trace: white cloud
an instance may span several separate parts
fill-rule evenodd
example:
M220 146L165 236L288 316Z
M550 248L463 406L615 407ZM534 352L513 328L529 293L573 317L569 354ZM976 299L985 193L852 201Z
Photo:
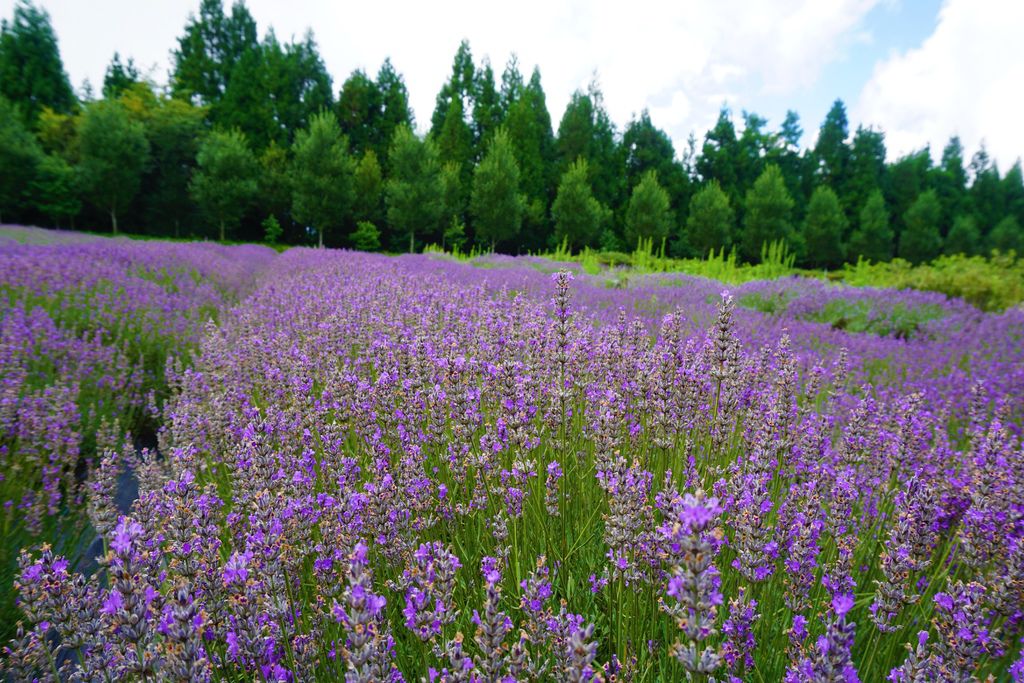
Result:
M970 154L984 141L990 153L1005 171L1024 151L1024 128L1021 124L1020 114L1024 99L1024 53L1019 46L1021 28L1024 24L1024 3L1004 0L947 0L941 10L935 31L919 47L892 56L878 64L851 112L853 121L879 125L885 132L890 158L921 148L930 142L933 155L938 156L950 135L957 134Z
M555 128L574 89L586 87L596 71L611 116L620 128L647 106L656 125L668 130L680 150L691 130L701 135L712 125L723 101L737 108L756 109L760 95L783 95L814 86L825 68L863 38L863 18L880 0L669 0L638 0L628 5L610 0L525 0L509 5L468 0L341 3L324 0L247 0L247 5L263 31L272 25L280 39L303 35L308 26L313 29L337 89L354 68L361 67L373 74L387 55L406 79L420 128L428 125L436 94L447 77L459 40L469 38L475 59L488 55L498 76L514 50L526 77L535 64L540 66ZM157 64L156 77L164 80L170 51L198 0L180 0L140 3L135 0L41 0L51 13L68 71L77 86L87 76L97 88L114 49L146 66ZM0 14L10 16L13 0L0 0Z

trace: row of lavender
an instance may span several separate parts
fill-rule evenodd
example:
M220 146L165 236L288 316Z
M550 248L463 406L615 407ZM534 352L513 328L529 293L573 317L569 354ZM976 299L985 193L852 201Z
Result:
M1018 435L1024 315L985 316L963 305L921 295L828 288L797 282L747 285L724 299L715 283L668 278L610 290L597 280L544 275L525 263L489 270L433 260L293 250L276 259L261 287L206 332L192 367L172 370L160 458L144 457L135 465L141 493L129 516L119 516L112 504L114 483L126 459L109 450L94 471L88 489L90 519L108 540L101 576L86 579L50 550L23 553L17 582L25 625L4 663L17 678L216 680L623 680L953 681L1024 676L1020 642L1024 600L1024 460ZM875 311L928 308L927 320L902 337L851 333L814 315L837 299L868 302ZM773 314L734 306L746 297L773 298L783 288L783 304Z
M0 501L3 505L0 518L5 540L0 556L0 576L4 576L3 633L13 632L12 573L16 567L18 543L41 539L72 545L82 529L83 466L87 468L96 454L122 442L128 430L154 429L159 408L168 395L164 369L169 357L185 363L202 336L205 324L227 305L235 302L255 285L254 273L274 257L270 249L80 239L77 235L22 229L16 236L47 238L45 244L27 245L10 243L0 245Z

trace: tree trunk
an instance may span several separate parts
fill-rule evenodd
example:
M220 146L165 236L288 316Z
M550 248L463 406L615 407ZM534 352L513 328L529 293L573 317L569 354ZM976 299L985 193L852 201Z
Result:
M410 231L409 250L410 254L414 253L414 231Z
M319 229L318 227L318 248L322 249L324 245L323 244L323 230L321 226Z
M118 234L118 226L116 213L115 209L112 208L110 212L112 227L113 234L116 235Z
M219 241L224 243L225 239L225 227L223 219L219 224Z

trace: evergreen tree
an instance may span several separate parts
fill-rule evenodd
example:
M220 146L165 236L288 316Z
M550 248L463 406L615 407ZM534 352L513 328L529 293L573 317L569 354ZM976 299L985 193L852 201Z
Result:
M519 192L519 172L507 133L499 128L493 135L487 153L475 169L473 180L473 186L469 208L474 221L473 226L478 241L490 245L492 251L497 244L504 243L516 237L521 227L525 200Z
M760 258L762 247L767 244L779 241L787 243L792 247L796 242L791 223L791 215L794 203L785 186L781 171L777 166L769 165L746 194L743 233L740 242L741 257L750 262L755 262Z
M735 130L729 110L723 107L720 111L718 120L713 128L707 132L700 154L696 160L696 171L704 182L715 180L729 197L731 202L736 203L741 196L738 173L740 152Z
M354 154L362 154L369 150L374 150L375 156L380 147L379 135L383 116L383 96L377 84L361 70L355 70L343 84L334 108L343 133L348 137Z
M519 68L517 55L512 54L502 75L499 96L499 105L503 120L507 117L512 107L524 94L525 86L524 78Z
M440 224L443 229L442 236L442 244L448 246L447 233L454 226L461 226L461 235L465 239L465 226L464 217L467 201L466 194L468 190L464 185L462 179L462 167L455 162L448 161L442 164L440 175L441 181L442 195L441 199L442 209Z
M731 246L735 220L734 212L730 204L728 196L721 188L717 181L712 180L694 194L690 202L689 210L684 241L694 253L701 257L708 256L712 250L721 250Z
M675 149L668 135L653 125L646 109L639 118L631 122L624 132L622 146L625 157L626 177L627 187L634 187L646 173L653 171L657 173L659 182L668 194L673 215L672 222L678 222L679 217L685 215L685 210L690 200L690 181L682 165L676 160Z
M791 110L786 112L785 118L778 131L774 134L771 145L767 150L765 156L765 164L776 164L781 170L787 187L791 194L798 203L803 203L807 196L804 190L804 181L806 161L800 154L800 140L803 134L798 115Z
M968 209L967 196L967 175L964 167L963 148L958 137L952 136L944 148L940 165L932 171L929 184L936 190L942 208L941 225L951 227L954 222L954 218L966 213Z
M76 100L62 62L56 37L47 12L37 7L29 0L19 0L15 6L12 19L0 21L0 96L17 106L26 123L32 126L43 108L47 107L59 113L69 113L76 107Z
M910 207L928 186L928 178L932 162L928 147L902 157L889 166L884 187L885 201L891 212L893 229L898 241L905 225L905 218Z
M190 15L184 34L178 39L178 46L173 53L173 67L171 77L171 88L175 96L191 99L197 104L210 105L219 102L228 88L235 67L246 53L259 47L255 20L241 1L233 5L230 16L225 15L221 0L201 0L199 16Z
M81 203L78 196L77 172L62 158L55 155L43 155L35 169L29 188L36 209L60 228L64 219L71 219L81 211Z
M874 262L882 262L890 260L893 255L893 233L889 224L889 215L887 211L883 194L880 190L875 190L868 197L859 215L859 226L852 234L847 252L850 259L861 257Z
M319 247L324 247L324 232L341 226L352 207L353 165L347 153L347 140L342 134L336 118L331 114L325 112L312 118L309 128L298 133L293 148L293 197L292 212L298 222L312 225L317 231Z
M1003 195L998 167L992 161L984 145L972 157L970 164L970 173L972 181L968 194L974 216L983 235L989 235L994 227L1007 213L1003 201Z
M127 63L122 63L119 53L115 52L111 61L106 70L103 83L103 96L108 99L116 98L136 84L141 82L141 75L132 58L128 59Z
M557 195L552 206L552 216L555 226L555 238L558 243L566 243L570 249L577 249L595 244L604 224L609 217L609 210L605 207L593 196L588 178L589 170L587 160L581 157L563 174Z
M940 254L942 246L942 240L939 230L939 222L941 215L941 209L936 192L932 189L922 193L907 211L904 221L906 226L899 239L899 256L914 264L930 261Z
M1022 233L1021 226L1014 216L1007 216L994 227L989 236L989 243L990 247L1004 253L1014 252L1019 255L1024 254L1024 233Z
M459 166L462 183L468 187L472 173L473 136L472 131L465 121L462 102L459 98L455 98L450 101L449 110L443 121L442 128L431 136L437 147L440 160L445 163L452 162Z
M884 185L886 169L886 149L883 132L870 128L858 127L853 139L849 169L849 181L844 195L840 196L840 201L848 217L852 219L861 211L870 196Z
M503 122L503 113L501 107L500 95L497 91L493 71L489 61L485 60L482 67L475 72L472 94L472 126L474 146L474 159L478 160L482 159L488 148L491 136Z
M304 242L306 238L305 226L301 226L301 232L291 218L293 193L292 163L288 153L290 149L273 142L259 155L257 166L257 178L258 196L256 201L259 214L274 216L280 224L287 242Z
M359 251L370 252L378 251L380 248L380 231L372 222L366 221L359 221L356 229L351 236L352 246Z
M961 215L956 217L944 243L943 250L945 254L953 255L957 254L974 255L979 252L980 236L975 219L970 215Z
M303 42L285 45L278 43L273 31L269 31L263 43L244 52L236 64L222 97L211 106L211 119L222 127L238 127L257 148L261 149L271 142L288 145L298 131L306 127L317 113L332 106L331 80L321 59L312 34L307 34Z
M602 93L596 83L591 83L586 92L578 91L574 93L560 123L558 131L557 146L560 161L559 168L565 170L580 157L587 159L594 197L604 205L613 208L621 205L625 191L623 166L624 160L615 138L615 129L604 106Z
M189 186L190 194L199 207L218 227L219 240L224 241L228 231L236 228L255 197L258 189L257 176L257 162L243 133L237 130L225 131L215 130L206 136L199 148L197 156L197 166Z
M826 184L839 194L846 192L849 177L850 149L846 143L849 133L845 106L842 100L835 100L820 129L813 153L816 164L816 177L820 183Z
M367 149L356 166L353 178L354 193L353 204L353 216L357 223L363 221L372 223L376 225L382 221L383 217L382 207L383 181L382 171L375 152L371 149Z
M763 130L768 121L755 113L744 111L742 113L744 128L737 141L736 148L737 154L735 159L737 164L735 171L740 187L750 187L764 170L765 160L774 143L772 136Z
M35 139L25 126L16 108L4 98L0 96L0 223L22 216L29 205L29 184L42 157L42 153Z
M432 235L437 231L443 210L442 197L443 192L437 148L430 139L421 142L408 127L401 127L396 131L389 155L390 175L385 184L385 192L388 221L399 236L407 236L409 252L415 251L415 239L417 232L422 235Z
M813 267L833 269L839 267L843 262L845 255L843 237L846 227L846 219L836 194L829 186L819 186L812 195L808 205L803 227L803 237L807 252L807 263Z
M409 104L408 92L403 78L394 68L389 59L385 59L377 76L376 84L382 98L382 110L380 122L377 126L376 146L375 151L386 172L390 147L397 129L404 126L412 129L414 125L414 116Z
M454 101L458 101L463 114L471 101L476 73L470 47L468 41L462 40L453 61L452 72L447 82L443 86L436 99L435 108L431 121L431 135L436 137L445 125L445 121L451 111L451 106Z
M1024 223L1024 171L1022 171L1021 160L1017 159L1007 172L1002 181L1002 191L1004 208L1008 215L1017 219L1018 223Z
M650 170L646 173L634 188L625 215L625 236L627 246L636 246L641 239L652 239L655 244L660 243L669 236L674 221L668 194L658 181L657 171Z
M537 249L543 247L549 234L547 210L554 192L555 145L550 116L546 106L546 98L540 80L540 72L535 69L528 84L524 87L519 97L510 103L505 125L520 172L520 187L529 202L525 217L523 241L527 248Z
M113 233L118 233L118 213L128 207L138 192L149 155L149 146L143 125L131 119L123 105L119 101L102 100L88 106L80 120L78 130L79 170L85 194L95 206L109 214Z

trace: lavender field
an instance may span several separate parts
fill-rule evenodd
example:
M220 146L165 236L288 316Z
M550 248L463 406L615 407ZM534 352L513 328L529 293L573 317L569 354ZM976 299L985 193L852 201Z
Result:
M0 488L3 498L3 668L10 680L269 681L1011 681L1024 680L1024 459L1024 310L988 313L935 293L846 287L793 278L728 285L682 275L590 276L549 260L493 256L467 263L428 255L393 257L344 251L96 239L82 242L30 231L0 239Z

